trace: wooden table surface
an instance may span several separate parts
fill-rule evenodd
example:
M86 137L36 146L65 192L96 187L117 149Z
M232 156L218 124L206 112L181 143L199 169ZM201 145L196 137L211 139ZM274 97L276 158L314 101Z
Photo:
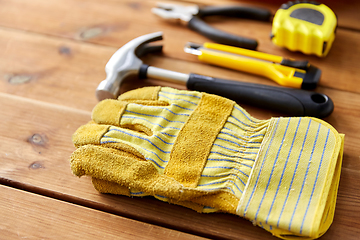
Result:
M71 136L76 129L90 120L91 110L96 105L95 88L105 77L104 65L116 50L135 37L157 31L164 31L163 54L149 55L142 59L146 63L158 67L186 73L192 72L241 81L276 85L267 79L200 63L195 57L183 52L183 45L189 41L200 43L207 42L206 38L178 24L165 22L152 14L150 10L157 1L105 0L7 0L0 2L0 197L0 239L197 239L204 238L227 239L277 239L269 233L237 216L226 214L200 214L182 207L168 204L151 198L133 198L101 194L94 190L89 177L76 178L70 171L69 157L75 149L71 141ZM338 27L335 41L327 57L321 58L291 52L273 45L269 38L271 23L225 18L208 18L209 24L220 29L257 39L259 43L259 51L297 59L306 59L323 70L322 78L317 91L327 94L334 101L335 111L324 120L346 135L343 163L334 222L322 239L358 239L360 235L360 89L360 2L353 0L344 1L328 0L323 2L335 11L338 17ZM283 1L192 0L197 4L232 5L249 4L268 8L274 13ZM149 79L142 81L127 82L122 86L121 92L143 86L161 85L186 89L182 86ZM252 116L262 119L284 115L263 109L242 105Z

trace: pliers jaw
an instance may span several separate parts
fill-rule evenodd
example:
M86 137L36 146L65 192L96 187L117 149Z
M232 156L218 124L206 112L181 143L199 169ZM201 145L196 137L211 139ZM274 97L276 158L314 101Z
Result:
M183 22L188 23L193 17L199 13L199 7L196 5L188 6L184 6L176 4L161 3L157 3L157 7L156 8L152 8L152 13L153 13L162 18L168 20L180 20Z

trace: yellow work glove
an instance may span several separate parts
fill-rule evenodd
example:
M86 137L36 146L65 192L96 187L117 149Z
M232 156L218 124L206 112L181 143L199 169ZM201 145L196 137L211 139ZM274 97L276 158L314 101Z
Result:
M73 136L73 142L78 149L71 156L71 169L76 176L88 175L92 177L94 186L99 192L137 196L145 196L150 195L164 201L185 206L201 212L221 211L238 215L271 232L280 238L289 239L298 236L309 239L317 238L326 232L332 222L340 174L344 136L324 121L313 118L273 118L269 120L259 120L252 117L243 109L232 101L215 95L191 91L182 91L164 87L147 87L122 94L118 100L104 100L95 107L92 114L92 121L78 129Z

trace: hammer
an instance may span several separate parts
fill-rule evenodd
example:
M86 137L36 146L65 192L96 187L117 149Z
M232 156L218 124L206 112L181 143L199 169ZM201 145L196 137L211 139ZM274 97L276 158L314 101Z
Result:
M150 52L157 52L162 51L162 45L149 45L149 43L162 40L163 32L155 32L133 39L115 52L106 65L105 69L107 77L99 85L96 91L96 96L99 101L107 98L116 98L119 94L122 82L132 77L137 77L141 79L150 78L185 84L188 89L215 94L231 99L237 102L280 112L294 116L311 116L319 118L325 118L333 112L334 105L331 99L325 94L305 90L282 87L277 87L266 85L227 80L200 75L191 73L187 74L176 72L147 65L138 58Z

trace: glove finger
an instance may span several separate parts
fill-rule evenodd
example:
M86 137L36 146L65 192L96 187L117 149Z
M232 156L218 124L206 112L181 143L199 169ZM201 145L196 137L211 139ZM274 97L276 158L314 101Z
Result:
M106 181L98 178L92 177L92 183L95 189L101 193L109 193L119 195L131 196L130 191L130 190L128 187L120 185L114 182Z
M139 139L145 141L146 135L128 129L124 129L116 127L109 125L97 124L92 121L80 127L77 130L72 136L72 140L75 146L78 147L90 144L95 145L104 145L108 143L118 143L129 144L128 140L132 140L128 138L131 137ZM119 149L118 145L109 145L112 147ZM141 145L142 145L142 142L137 142Z
M110 99L106 99L97 104L93 110L92 114L92 118L95 123L102 124L106 125L119 126L136 131L141 133L145 133L147 135L152 135L152 126L146 123L147 121L141 118L133 116L126 116L123 122L121 122L121 117L125 112L128 104L127 102Z
M112 100L105 100L101 102L94 108L92 116L93 120L97 123L119 126L146 133L147 135L151 135L155 132L165 132L165 134L176 135L196 107L201 98L201 93L185 91L181 91L169 88L152 87L148 87L127 92L118 98L122 101Z
M75 175L80 177L85 175L111 182L147 193L151 195L155 195L170 196L175 199L180 199L182 186L179 183L163 174L159 173L158 171L151 162L147 161L142 157L137 156L132 152L108 148L92 145L87 145L79 148L71 154L70 165L72 171ZM196 193L193 197L197 197Z
M118 97L118 100L123 101L139 101L143 100L148 101L157 101L158 99L158 94L161 89L160 85L156 87L145 87L129 91L122 94Z
M134 197L140 197L149 196L149 194L145 193L146 192L134 190L116 183L92 177L92 181L94 188L98 191L102 193L108 193L112 194L129 196ZM168 202L174 204L186 207L194 210L198 212L208 213L217 211L217 209L210 207L206 207L200 204L189 201L179 201L167 198L163 196L157 195L153 196L162 201Z
M186 110L189 109L194 110L197 106L199 103L201 99L202 93L194 91L182 90L177 90L172 88L166 87L162 87L160 92L158 94L158 99L161 101L165 101L176 107L181 108Z
M148 102L153 105L166 105L169 103L163 103L158 101L157 98L160 87L148 87L139 89L127 92L123 94L119 97L119 100L107 99L100 102L95 106L92 112L92 118L96 123L101 124L106 124L110 125L119 126L120 124L120 119L127 106L129 102L140 102L144 103Z
M146 87L126 92L122 94L118 97L118 100L122 101L138 103L144 105L160 105L162 106L172 104L177 104L183 107L187 105L197 106L201 98L201 92L182 90L177 90L172 88L166 87L161 87ZM189 107L192 109L194 107Z
M121 121L121 125L128 124L139 124L145 126L154 133L165 132L172 135L176 135L177 133L185 123L200 101L201 97L201 93L196 92L184 91L163 87L158 94L157 102L166 103L168 104L161 106L160 105L156 106L155 105L142 102L133 102L128 104L126 109L123 114Z
M177 136L168 136L164 134L158 136L156 135L148 136L142 133L128 129L107 125L101 125L91 122L80 127L73 135L72 140L75 146L78 147L90 144L97 145L101 145L105 147L119 149L129 152L132 152L132 154L139 155L149 161L153 162L156 167L159 171L163 171L167 162L170 157L170 153Z
M138 124L144 126L154 133L165 131L173 134L177 134L174 132L178 132L188 119L193 110L186 110L178 108L173 105L165 106L150 106L142 105L134 103L130 103L127 107L122 116L120 122L120 126L125 125Z
M78 147L89 144L100 144L100 140L103 136L108 130L110 126L108 125L99 125L92 121L78 128L74 134L72 136L72 140L75 146Z
M130 146L135 149L144 156L145 159L152 162L159 172L163 172L168 161L170 157L171 150L173 146L176 139L176 135L171 137L166 135L154 135L148 136L148 135L133 131L128 129L111 126L101 139L99 143L112 147L119 148L116 146L123 144Z
M94 108L92 112L92 120L95 122L99 124L103 124L119 126L121 116L125 110L128 103L116 100L111 99L107 99L98 103Z

